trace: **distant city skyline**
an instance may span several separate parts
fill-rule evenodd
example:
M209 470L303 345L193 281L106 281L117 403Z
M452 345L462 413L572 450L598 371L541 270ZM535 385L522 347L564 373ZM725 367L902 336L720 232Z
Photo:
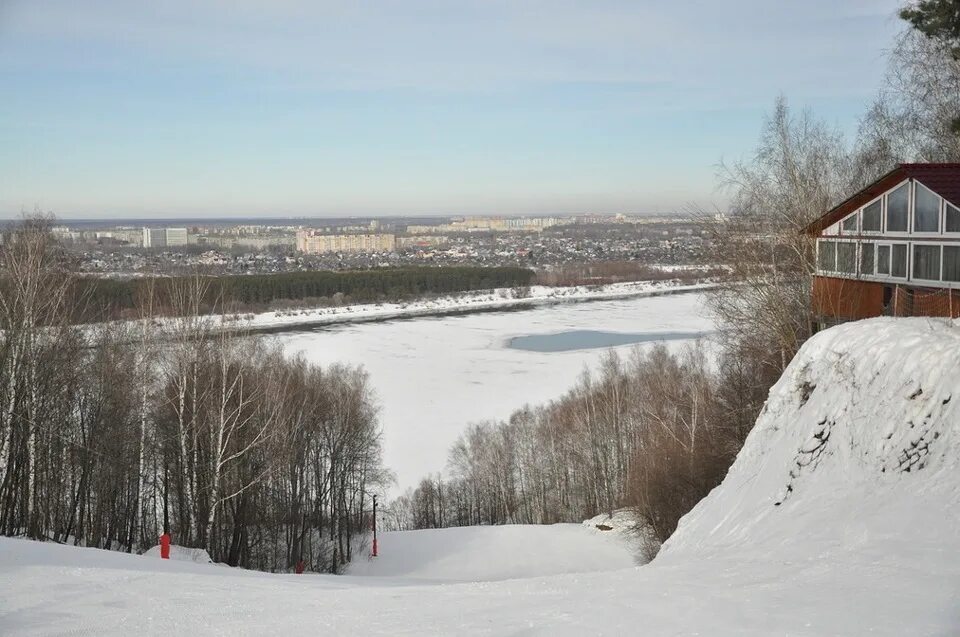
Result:
M901 25L895 16L898 0L694 3L599 0L595 2L528 0L375 2L212 0L129 3L116 1L11 0L0 5L0 215L8 219L37 206L63 219L467 215L629 214L675 212L689 205L724 206L714 175L719 160L744 158L756 144L763 118L779 93L850 134L875 94L886 65L885 55Z

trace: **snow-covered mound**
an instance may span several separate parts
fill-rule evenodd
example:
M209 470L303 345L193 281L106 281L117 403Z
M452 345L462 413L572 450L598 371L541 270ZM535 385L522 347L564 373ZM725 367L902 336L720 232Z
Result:
M628 509L620 509L610 513L603 513L584 521L583 525L593 530L604 532L610 532L620 535L629 535L634 534L638 526L638 520L636 515Z
M642 523L635 512L629 509L619 509L609 513L602 513L581 523L595 533L608 534L629 546L637 564L646 564L657 554L660 544L654 535L651 528Z
M677 531L664 546L658 561L691 560L698 554L761 549L765 555L778 559L829 559L838 552L861 552L885 561L913 554L912 567L936 569L944 552L960 550L960 321L880 318L833 327L807 342L772 389L763 412L723 483L682 519Z
M625 538L616 535L604 536L576 524L557 524L548 526L525 525L483 526L382 533L379 538L379 556L375 559L359 559L349 566L348 575L396 577L420 580L469 582L494 581L536 576L611 570L631 566L635 563L633 547Z
M191 562L198 563L212 563L211 557L204 549L183 547L178 545L171 545L170 560ZM160 546L158 545L147 550L143 555L149 557L160 559Z

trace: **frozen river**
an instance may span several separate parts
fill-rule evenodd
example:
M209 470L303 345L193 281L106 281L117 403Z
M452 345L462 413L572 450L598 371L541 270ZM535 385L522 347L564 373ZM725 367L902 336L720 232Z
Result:
M556 305L527 310L404 319L373 323L347 324L276 334L265 338L278 339L289 353L301 352L309 360L326 364L339 361L366 367L381 408L385 463L396 473L400 491L414 485L426 474L444 469L448 449L469 422L507 418L516 408L557 398L572 386L585 366L594 367L607 348L625 352L636 346L647 346L661 340L674 344L686 342L713 328L700 293Z

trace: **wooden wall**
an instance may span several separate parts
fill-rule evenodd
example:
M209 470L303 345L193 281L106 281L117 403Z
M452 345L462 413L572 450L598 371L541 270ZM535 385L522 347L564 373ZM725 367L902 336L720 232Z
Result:
M831 318L853 320L875 317L883 314L883 283L829 277L815 276L813 280L812 295L813 310L818 315Z

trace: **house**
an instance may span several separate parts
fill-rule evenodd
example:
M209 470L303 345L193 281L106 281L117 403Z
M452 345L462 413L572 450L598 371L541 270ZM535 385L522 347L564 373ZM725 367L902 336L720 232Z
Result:
M809 225L804 232L816 238L816 267L812 295L813 308L822 325L883 315L960 317L960 163L947 164L901 164Z

